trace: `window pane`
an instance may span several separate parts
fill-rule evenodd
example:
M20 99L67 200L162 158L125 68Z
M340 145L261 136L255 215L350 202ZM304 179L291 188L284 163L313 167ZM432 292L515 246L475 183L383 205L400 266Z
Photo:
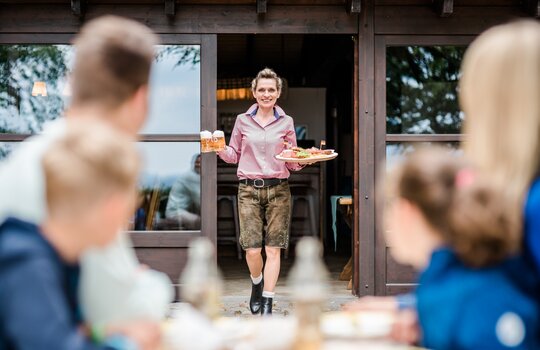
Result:
M150 84L150 115L142 133L152 133L156 134L163 133L198 133L200 129L200 45L163 45L158 47L158 54L152 70Z
M200 195L201 191L199 143L195 142L183 143L159 143L146 142L137 144L142 153L144 163L139 182L140 195L138 207L131 223L133 230L200 230L201 199Z
M462 152L459 142L387 142L386 147L386 169L391 169L402 161L406 155L411 153L420 147L424 147L435 146L447 148L450 154L461 156Z
M387 72L386 76L387 106L386 128L388 134L459 134L464 115L459 108L457 97L457 87L461 62L466 48L461 46L407 46L405 47L387 47L386 62Z
M0 142L0 163L5 160L6 160L13 151L20 143L18 142Z
M41 131L44 122L57 118L61 115L69 96L69 91L66 87L66 79L68 68L71 64L73 53L72 47L68 45L0 45L0 133L13 133L18 134L35 133Z

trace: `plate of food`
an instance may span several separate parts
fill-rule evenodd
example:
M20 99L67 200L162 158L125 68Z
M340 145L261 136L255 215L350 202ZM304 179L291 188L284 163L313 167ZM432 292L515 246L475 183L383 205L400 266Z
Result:
M278 160L286 162L303 163L311 163L331 160L337 157L339 154L332 149L321 149L314 147L306 149L299 147L292 147L292 148L283 150L281 153L275 156Z

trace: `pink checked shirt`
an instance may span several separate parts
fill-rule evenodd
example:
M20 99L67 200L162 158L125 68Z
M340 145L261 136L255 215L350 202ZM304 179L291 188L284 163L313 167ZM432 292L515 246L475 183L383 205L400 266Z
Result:
M256 179L277 178L284 179L288 178L290 174L289 170L297 171L303 167L296 163L287 163L277 160L275 157L285 148L284 141L288 141L294 148L297 145L293 119L285 114L284 110L276 105L274 109L275 120L263 127L254 119L259 106L255 104L250 107L246 113L238 115L236 121L229 144L224 151L219 152L218 155L227 163L238 163L238 169L237 174L239 179Z

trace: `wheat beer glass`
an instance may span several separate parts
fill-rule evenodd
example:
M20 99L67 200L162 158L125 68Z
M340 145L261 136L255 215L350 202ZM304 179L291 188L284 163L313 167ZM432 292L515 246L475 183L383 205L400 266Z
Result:
M212 133L206 130L200 132L201 152L202 153L204 153L213 152L213 150Z
M215 130L212 136L212 138L213 150L217 152L224 150L226 146L225 145L225 139L224 132L219 130Z

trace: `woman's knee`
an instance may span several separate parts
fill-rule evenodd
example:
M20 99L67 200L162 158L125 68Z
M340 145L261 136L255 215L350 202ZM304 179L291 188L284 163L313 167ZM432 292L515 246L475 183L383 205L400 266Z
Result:
M268 259L278 259L280 258L281 250L280 248L272 247L265 247L265 252Z
M261 248L248 248L250 249L246 249L246 256L249 258L255 258L261 255Z

